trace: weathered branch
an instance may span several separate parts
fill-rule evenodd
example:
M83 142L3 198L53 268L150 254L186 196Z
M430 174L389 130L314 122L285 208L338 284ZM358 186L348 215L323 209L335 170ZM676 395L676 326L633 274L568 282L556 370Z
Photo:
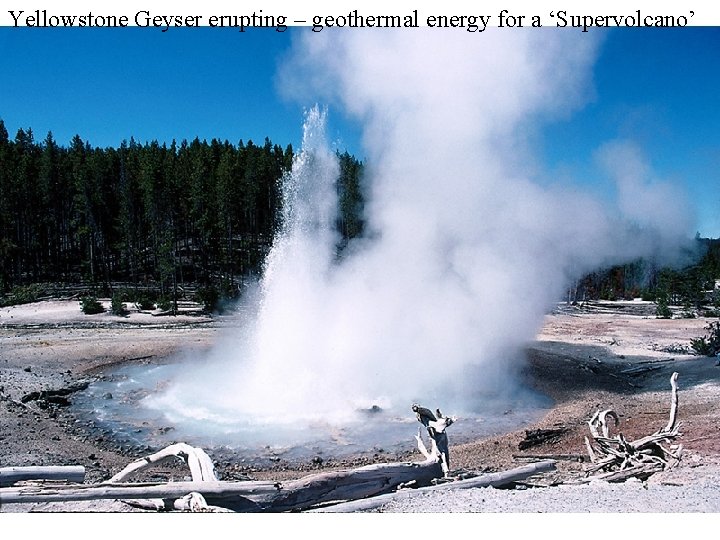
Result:
M163 449L156 453L131 463L105 483L114 484L125 482L133 475L150 467L172 459L182 459L189 467L193 482L217 481L212 461L202 449L193 447L184 443L177 443ZM191 494L176 500L148 499L134 500L125 500L124 502L132 506L148 509L163 510L208 511L208 506L200 493L192 498Z
M601 435L597 430L598 422L598 418L601 412L597 410L588 422L588 426L591 433L591 435L594 439L598 439Z
M6 467L0 468L0 486L9 486L20 481L37 480L64 481L78 483L83 482L85 477L85 468L82 466L28 466L26 467Z
M156 453L131 463L121 471L104 483L123 483L134 474L148 468L153 465L172 459L179 458L183 460L189 467L193 481L213 481L217 480L214 471L214 467L209 457L202 449L193 447L184 443L176 443Z
M546 453L542 454L526 454L528 453L519 454L513 453L512 458L520 460L531 460L535 461L542 460L567 461L573 461L580 462L587 461L587 457L581 454Z
M208 505L201 493L193 492L185 496L178 499L142 499L124 500L125 503L133 507L153 511L174 511L215 513L230 512L232 511L221 507Z
M670 380L672 392L671 393L671 404L668 424L667 424L663 430L663 432L670 432L674 431L676 424L676 418L678 406L678 390L677 383L678 373L674 372L672 375Z
M598 420L602 429L603 437L608 438L610 437L609 432L609 428L607 420L607 416L613 418L616 428L619 424L619 418L616 412L611 409L609 409L599 413Z
M335 513L340 512L358 512L380 507L385 505L392 501L413 497L417 494L426 493L432 491L442 491L473 488L490 487L501 488L526 479L534 475L555 470L555 461L547 460L522 466L511 470L481 475L476 477L415 489L402 490L368 499L347 502L313 510L311 512Z
M607 482L623 482L631 478L638 478L642 480L646 479L656 472L663 470L663 465L659 463L652 464L648 464L635 466L627 469L617 471L613 471L598 475L585 479L585 481L589 481L593 479L603 480Z
M590 442L590 441L587 436L583 438L587 449L590 460L594 464L597 460L595 453Z
M437 448L435 444L434 440L431 439L431 450L427 450L427 448L422 439L421 434L421 428L419 428L418 432L415 436L417 443L418 449L422 455L426 458L427 461L436 461L437 452Z

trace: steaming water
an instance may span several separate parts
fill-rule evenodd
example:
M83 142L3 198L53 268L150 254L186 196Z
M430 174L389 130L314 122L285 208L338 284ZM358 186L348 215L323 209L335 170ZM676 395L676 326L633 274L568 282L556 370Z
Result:
M419 425L410 410L370 410L358 411L342 420L327 421L319 418L297 421L279 419L261 421L240 415L231 408L209 410L205 404L185 401L181 412L165 411L148 404L157 404L156 394L163 392L185 368L180 364L125 366L105 376L73 399L73 411L83 421L105 436L131 447L141 447L149 451L180 441L210 449L219 447L228 448L243 461L262 464L277 457L290 461L306 460L319 454L326 458L409 450L415 447L414 441ZM525 394L522 400L497 400L495 396L486 396L486 407L482 414L469 414L461 416L448 432L453 444L512 430L535 421L551 406L550 400L539 395Z

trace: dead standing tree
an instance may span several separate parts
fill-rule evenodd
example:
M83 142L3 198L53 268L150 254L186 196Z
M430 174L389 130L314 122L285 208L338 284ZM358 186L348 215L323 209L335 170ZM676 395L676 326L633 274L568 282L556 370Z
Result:
M611 438L609 420L611 418L616 428L619 423L619 416L611 409L596 412L588 423L592 438L585 437L585 443L592 464L585 469L587 476L600 471L606 471L593 477L616 482L633 477L645 479L654 473L673 466L680 461L683 445L665 447L680 435L677 419L678 402L677 371L671 377L671 404L668 423L661 429L652 434L633 441L627 441L621 432Z
M453 424L457 418L453 417L444 417L438 408L435 414L428 409L413 403L412 409L416 414L418 421L426 427L431 441L431 449L428 451L420 435L420 430L416 436L419 451L425 456L428 461L440 462L444 476L447 477L449 473L450 458L448 437L445 432L446 428Z

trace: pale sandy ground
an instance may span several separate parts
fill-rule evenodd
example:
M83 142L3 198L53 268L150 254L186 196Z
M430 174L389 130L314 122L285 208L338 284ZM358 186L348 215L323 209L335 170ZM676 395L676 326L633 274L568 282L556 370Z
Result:
M612 407L621 415L621 429L629 439L648 434L665 425L669 403L669 377L674 370L680 374L680 414L686 458L674 470L654 475L645 486L655 486L678 500L676 512L720 512L720 497L704 490L695 503L690 495L703 486L717 485L720 468L720 428L718 406L720 368L713 360L688 354L689 339L702 335L707 319L658 320L652 314L652 306L636 303L594 304L583 309L569 308L548 316L536 342L529 344L528 363L523 373L528 383L551 396L557 404L530 429L564 425L569 431L559 440L531 449L528 453L584 453L583 437L587 434L587 421L596 410ZM87 468L87 482L102 481L131 461L131 453L107 440L99 441L78 428L73 417L64 410L53 412L18 403L23 395L33 391L60 388L95 375L120 362L158 362L180 351L192 358L193 351L203 352L219 339L225 327L234 325L230 318L181 316L169 317L134 311L126 318L107 314L88 316L81 314L77 301L47 301L0 309L0 466L81 464ZM591 505L598 495L587 485L561 495L557 487L514 492L493 490L493 500L500 500L499 506L464 499L467 493L406 508L390 507L386 511L459 512L538 512L527 500L567 501L543 508L551 512L601 512L622 510ZM527 462L519 457L518 444L524 437L524 429L453 447L453 465L459 468L494 471L516 467ZM119 502L65 504L7 505L1 512L127 511L127 506ZM667 512L673 509L642 502L651 491L630 483L621 497L633 499L623 507L632 512ZM582 462L561 461L557 472L537 479L537 485L564 482L582 477ZM622 372L640 364L660 368L639 375ZM255 478L280 478L279 470L256 471ZM282 476L307 474L302 470L282 472ZM231 478L234 469L225 471ZM476 497L481 490L471 490Z

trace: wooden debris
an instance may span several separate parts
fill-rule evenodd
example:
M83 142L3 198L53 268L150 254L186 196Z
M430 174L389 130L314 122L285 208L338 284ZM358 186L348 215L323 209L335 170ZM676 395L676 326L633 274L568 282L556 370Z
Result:
M443 416L439 409L434 413L415 405L414 410L430 435L432 446L429 452L418 436L419 447L426 459L423 463L404 463L376 464L355 469L326 472L286 482L219 482L215 476L211 460L203 450L183 443L174 444L156 453L133 462L105 483L93 485L56 486L49 490L37 487L0 488L0 503L68 501L103 499L125 500L130 505L155 510L215 511L220 508L238 511L277 511L302 510L313 506L375 496L391 492L403 486L424 487L447 474L449 465L449 451L446 430L456 419ZM166 483L125 483L131 476L163 461L181 458L190 468L192 481Z
M67 396L79 391L85 390L89 385L91 381L81 381L64 388L30 392L22 396L20 400L23 404L33 401L37 402L38 407L42 408L46 408L50 405L65 407L71 404Z
M654 365L647 365L643 366L636 366L620 371L621 374L632 376L638 376L646 374L650 372L655 371L662 369L662 366Z
M230 510L222 507L209 505L201 493L193 492L178 499L130 499L122 501L129 505L146 510L157 511L171 511L212 513L233 512Z
M56 486L51 488L37 487L0 488L0 505L9 503L75 501L103 499L150 499L175 501L191 493L200 493L208 506L216 506L236 511L251 512L277 512L307 509L316 505L369 497L391 492L399 487L412 482L419 487L430 485L432 480L442 475L439 463L393 463L389 464L376 464L356 469L325 472L285 482L261 481L232 482L216 481L203 481L156 483L106 484ZM167 509L169 505L159 504L152 509Z
M607 419L612 418L617 429L619 422L619 416L612 410L598 411L588 423L592 439L584 438L592 464L584 469L587 475L601 471L605 471L592 477L612 482L620 482L632 477L645 479L656 472L673 466L680 461L682 450L682 445L666 448L663 444L673 442L680 434L677 420L678 402L677 371L671 377L671 404L668 422L663 428L652 434L633 441L628 441L621 432L613 437Z
M523 450L551 441L559 439L564 434L569 431L569 428L563 426L555 429L547 429L525 430L525 439L518 444L518 449Z
M202 449L193 447L184 443L176 443L156 453L131 463L105 483L110 484L122 483L135 474L152 466L173 459L181 459L188 465L193 482L210 482L217 481L212 461ZM202 495L198 493L191 493L176 500L148 499L126 500L127 504L136 507L153 510L211 511Z
M85 468L82 466L28 466L24 467L6 467L0 468L0 486L10 486L18 482L35 480L48 481L63 481L77 483L83 482L85 477Z
M512 454L513 459L526 460L543 460L566 461L570 461L583 462L587 460L587 456L580 454L560 454L549 453L545 454Z
M416 414L418 421L425 426L431 441L431 448L428 452L426 445L423 442L419 431L416 437L419 451L425 456L427 461L435 461L441 464L443 475L447 477L449 473L450 458L448 437L445 430L456 421L455 417L445 417L438 408L434 413L428 409L413 403L412 409Z
M443 491L474 488L489 487L502 488L524 480L534 475L555 470L555 461L548 460L527 465L506 471L485 474L468 479L449 482L416 489L406 489L368 499L352 501L314 510L313 512L333 513L338 512L353 512L364 511L380 507L394 500L412 497L418 494L430 491Z
M167 447L159 452L133 462L104 483L112 484L124 482L134 474L146 469L151 466L168 460L180 458L187 464L190 470L193 481L199 482L204 481L217 481L212 462L209 457L202 449L193 447L184 443L178 443Z
M211 460L203 450L183 443L174 444L154 454L133 462L106 482L100 484L48 485L33 485L0 487L0 505L14 503L77 501L104 499L124 500L134 506L157 511L172 510L207 512L220 511L265 512L297 511L372 498L370 503L358 503L358 508L365 504L374 505L383 500L380 496L413 491L427 487L438 489L456 489L487 486L501 487L523 480L533 475L554 469L555 461L544 461L504 472L470 477L464 472L459 476L449 476L449 451L446 430L456 419L444 416L437 408L435 413L414 404L413 409L422 424L426 427L432 443L429 451L418 434L418 447L427 460L419 463L399 463L375 464L355 469L329 471L285 482L259 481L223 482L216 478ZM156 483L127 483L128 479L139 472L164 461L178 458L184 460L190 469L192 480L185 482Z

